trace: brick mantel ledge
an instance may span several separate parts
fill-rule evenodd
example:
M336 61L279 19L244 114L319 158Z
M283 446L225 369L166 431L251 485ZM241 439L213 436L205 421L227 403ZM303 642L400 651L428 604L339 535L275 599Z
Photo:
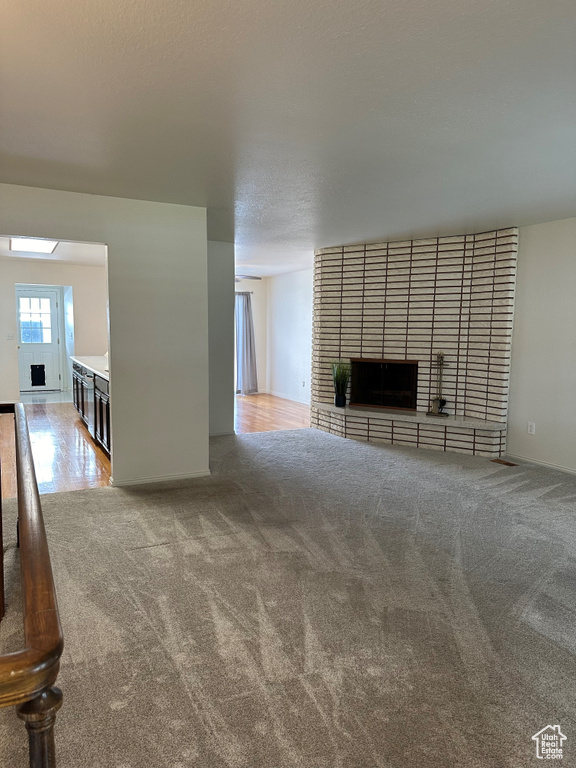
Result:
M337 407L333 405L324 403L314 403L313 407L323 410L339 413L343 412L348 416L363 416L369 418L382 418L423 424L456 425L462 427L469 427L473 429L481 429L493 431L499 431L506 430L507 424L502 422L489 421L481 419L468 417L450 415L442 417L429 416L422 412L391 409L369 408L363 408L355 406Z
M366 409L351 407L340 408L330 404L315 402L311 408L311 426L339 436L353 439L459 452L491 458L499 457L505 452L507 423L484 420L461 416L433 417L421 412L415 412L384 409Z

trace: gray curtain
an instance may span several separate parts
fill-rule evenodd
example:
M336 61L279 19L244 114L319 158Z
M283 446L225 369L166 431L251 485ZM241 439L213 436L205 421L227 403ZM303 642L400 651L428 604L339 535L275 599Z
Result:
M255 342L250 293L246 292L236 292L235 297L235 319L236 341L236 365L237 381L236 392L243 395L253 394L258 392Z

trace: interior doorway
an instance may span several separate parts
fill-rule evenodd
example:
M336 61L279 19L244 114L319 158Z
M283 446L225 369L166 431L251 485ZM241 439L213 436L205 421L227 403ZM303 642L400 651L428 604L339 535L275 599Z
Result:
M292 318L282 318L280 323L276 317L277 310L275 297L269 300L270 278L253 278L236 276L235 357L235 410L234 429L237 434L306 428L310 426L310 405L296 400L290 388L271 387L270 382L278 371L272 363L279 357L288 362L301 357L300 340L292 337L289 329L297 326ZM297 374L296 367L289 364L285 378L292 383ZM278 339L279 324L287 331Z
M0 361L7 400L20 400L25 406L40 494L108 485L110 474L110 460L88 428L73 402L72 383L72 365L77 356L105 356L108 348L108 289L106 248L105 244L0 236L0 304L5 310L2 320L6 341ZM15 494L15 467L5 455L2 494ZM10 428L5 420L0 426L3 431ZM24 240L25 251L16 247ZM51 250L42 250L48 242ZM5 450L4 436L0 450Z

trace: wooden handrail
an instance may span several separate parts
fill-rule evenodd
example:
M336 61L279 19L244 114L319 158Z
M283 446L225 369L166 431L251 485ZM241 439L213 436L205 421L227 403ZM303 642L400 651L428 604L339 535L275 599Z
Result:
M54 685L58 674L63 645L63 636L59 617L54 583L35 472L31 446L24 406L19 402L11 408L4 406L2 411L14 411L18 505L18 518L24 621L24 650L0 656L0 707L18 705L18 716L26 722L30 743L30 765L40 768L51 768L55 767L53 729L56 711L62 704L62 694Z

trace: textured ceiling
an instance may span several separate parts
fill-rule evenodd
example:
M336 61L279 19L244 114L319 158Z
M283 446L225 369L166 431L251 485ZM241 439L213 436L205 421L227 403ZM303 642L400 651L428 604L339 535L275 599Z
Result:
M464 232L564 218L576 214L576 3L572 0L321 0L242 0L75 0L2 0L2 44L0 48L0 182L204 206L209 207L209 237L236 241L241 271L267 274L308 266L313 248L358 241Z

